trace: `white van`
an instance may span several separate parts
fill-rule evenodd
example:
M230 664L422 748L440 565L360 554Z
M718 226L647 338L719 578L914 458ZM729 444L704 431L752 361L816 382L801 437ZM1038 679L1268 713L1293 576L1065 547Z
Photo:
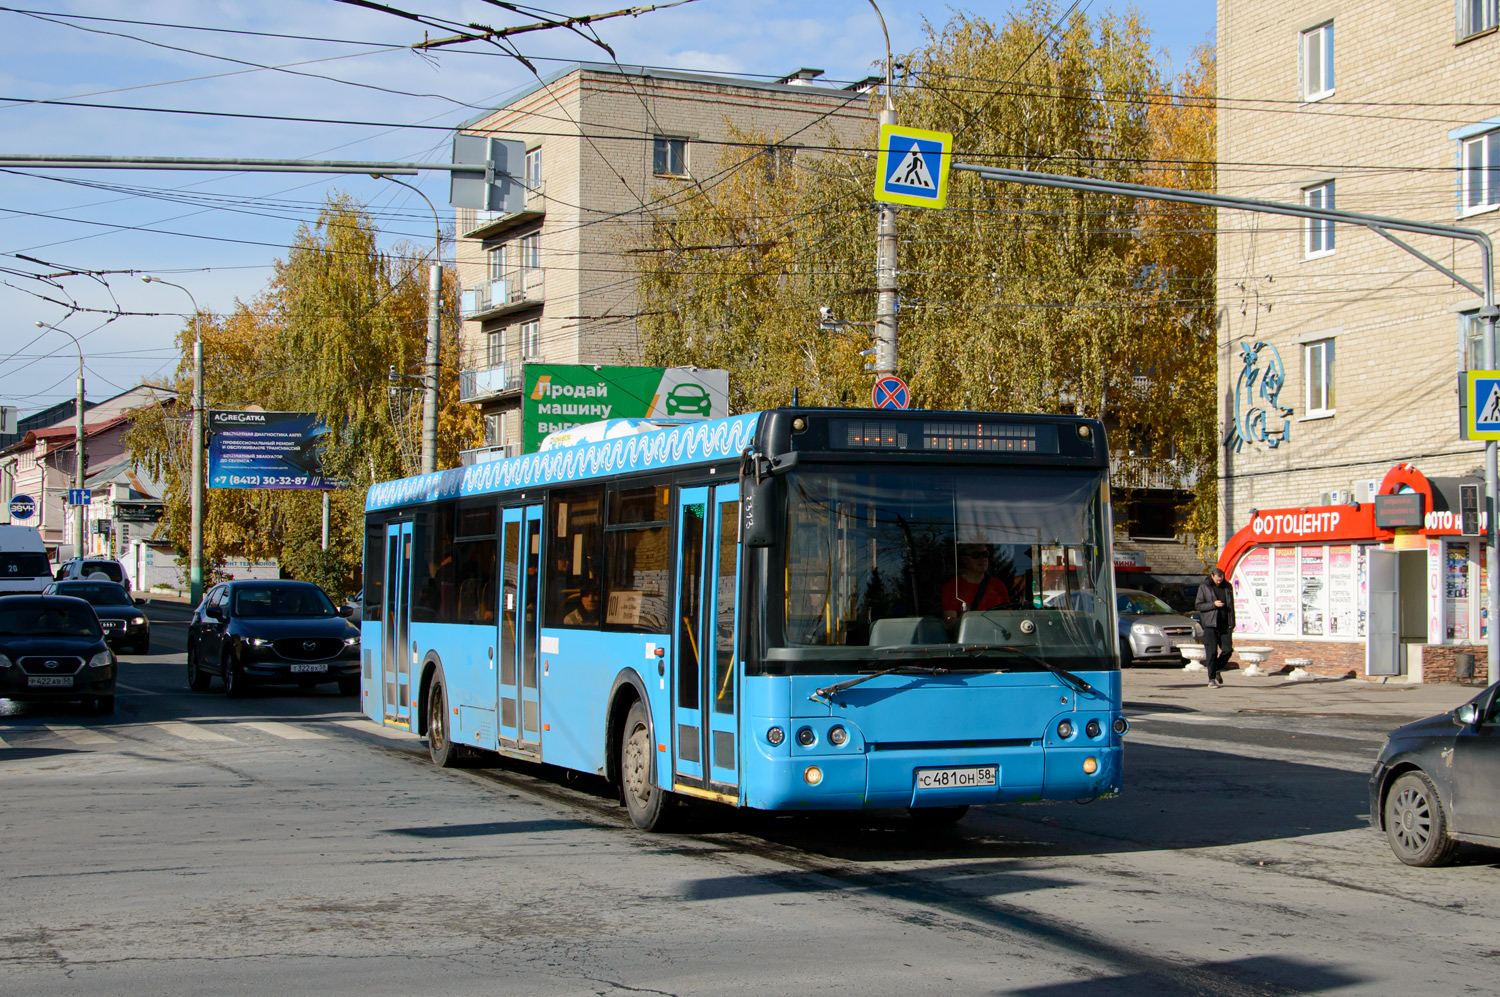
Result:
M45 547L36 527L0 524L0 595L16 593L40 593L51 582L52 577Z

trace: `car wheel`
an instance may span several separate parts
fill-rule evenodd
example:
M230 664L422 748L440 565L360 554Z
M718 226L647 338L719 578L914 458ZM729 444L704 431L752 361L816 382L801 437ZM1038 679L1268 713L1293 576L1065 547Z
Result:
M205 692L209 690L212 680L211 676L201 670L197 656L190 644L187 654L187 681L191 690L197 692Z
M115 710L116 701L114 695L94 697L89 705L92 713L102 716L112 715Z
M966 814L969 808L967 805L907 808L912 821L920 827L933 828L950 826L961 820Z
M648 712L643 702L637 700L631 707L621 734L621 788L626 806L632 821L637 827L649 831L665 830L671 822L673 803L669 794L654 783L651 778L652 747Z
M221 671L225 694L230 698L242 698L246 693L247 681L242 671L236 662L231 652L225 652L221 662Z
M1388 791L1384 808L1384 823L1389 844L1396 855L1404 864L1427 867L1443 865L1450 862L1459 844L1449 836L1441 800L1428 776L1419 771L1409 771L1397 778Z
M448 709L446 694L440 672L433 679L428 696L428 720L426 733L431 760L439 767L455 767L458 762L458 753L449 736Z
M1129 642L1126 638L1120 638L1120 655L1121 667L1127 667L1133 663L1133 656Z
M351 678L340 678L338 681L338 689L340 694L345 696L356 695L360 692L360 678L356 676Z

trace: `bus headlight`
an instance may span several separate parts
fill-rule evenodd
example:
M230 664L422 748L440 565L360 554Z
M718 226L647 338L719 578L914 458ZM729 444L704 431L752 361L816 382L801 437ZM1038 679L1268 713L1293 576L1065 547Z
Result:
M847 743L848 739L848 733L846 729L841 726L833 726L828 732L829 743L836 747L840 747Z
M1117 717L1113 723L1113 730L1118 735L1124 735L1129 729L1129 725L1128 720L1124 717Z
M1097 719L1090 719L1087 723L1085 729L1086 735L1090 738L1098 738L1101 733L1101 726Z
M1059 738L1065 740L1071 738L1074 732L1074 727L1071 721L1067 719L1062 719L1057 726L1056 731Z
M816 766L808 766L804 772L804 779L810 786L815 786L821 783L823 776L820 768Z
M780 726L772 726L766 733L766 738L769 744L773 746L779 746L785 740L785 732Z
M816 743L817 737L814 731L809 727L804 727L798 730L796 737L799 744L804 747L811 747Z

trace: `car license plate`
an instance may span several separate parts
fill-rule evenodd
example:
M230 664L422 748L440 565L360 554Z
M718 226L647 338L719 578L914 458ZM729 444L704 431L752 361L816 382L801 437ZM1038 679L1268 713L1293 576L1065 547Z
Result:
M972 767L921 769L916 771L917 788L922 790L929 789L984 787L997 785L997 766L976 766Z
M316 664L294 664L290 666L290 672L295 673L325 673L328 665L321 663Z
M73 676L28 676L28 683L29 687L70 687L73 683Z

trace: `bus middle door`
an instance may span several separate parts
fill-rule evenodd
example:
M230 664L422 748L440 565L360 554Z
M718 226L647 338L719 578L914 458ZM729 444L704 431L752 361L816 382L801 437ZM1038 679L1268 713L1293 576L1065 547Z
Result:
M738 581L738 485L734 484L680 489L678 517L678 561L674 653L674 784L732 804L738 800L736 628Z
M415 649L410 640L410 587L412 575L412 522L387 525L382 636L383 716L385 722L411 729L411 663Z
M510 747L531 751L539 750L539 657L538 653L540 554L542 506L536 505L503 510L502 518L500 620L500 666L498 670L499 738Z

